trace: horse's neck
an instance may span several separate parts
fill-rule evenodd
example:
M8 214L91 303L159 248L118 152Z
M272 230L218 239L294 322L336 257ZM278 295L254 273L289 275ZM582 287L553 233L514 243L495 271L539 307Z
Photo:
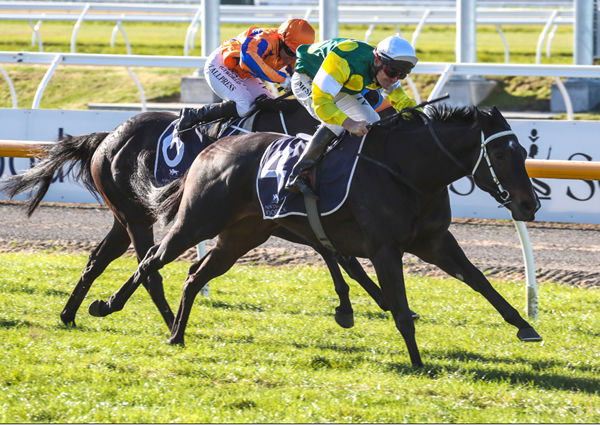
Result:
M434 126L434 131L442 147L437 143L429 129L425 127L409 132L405 135L400 132L400 140L387 140L386 149L382 154L385 161L389 158L395 158L397 162L394 167L414 187L422 193L433 193L470 173L479 150L480 142L480 131L469 126L462 126L454 124Z

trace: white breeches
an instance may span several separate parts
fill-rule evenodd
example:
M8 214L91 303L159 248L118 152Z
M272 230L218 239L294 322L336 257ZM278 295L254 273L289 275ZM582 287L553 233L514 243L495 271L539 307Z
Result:
M333 99L335 104L345 113L351 118L358 121L364 120L370 123L374 123L380 119L378 114L361 94L351 94L340 92ZM301 73L294 73L291 80L291 84L292 90L296 98L308 111L317 120L322 121L314 111L312 99L312 80L308 75ZM322 123L337 135L340 136L344 129L338 125Z
M214 93L224 100L230 100L235 102L237 110L239 116L246 116L252 109L254 100L261 94L265 94L270 98L274 98L274 96L265 85L261 79L257 78L242 79L237 73L231 70L224 65L220 48L216 48L207 59L204 69L204 74L206 81Z

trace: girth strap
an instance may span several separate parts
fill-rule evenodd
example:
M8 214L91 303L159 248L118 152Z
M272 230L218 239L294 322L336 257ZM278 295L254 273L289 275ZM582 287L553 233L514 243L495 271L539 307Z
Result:
M312 230L315 235L320 243L327 249L332 252L336 253L336 250L331 242L326 235L320 219L320 214L318 208L317 199L310 196L304 195L304 200L306 208L307 213L307 217Z
M303 193L303 196L309 223L312 230L320 244L330 251L336 253L337 251L327 236L321 222L318 204L318 199L313 196ZM311 172L312 176L308 181L312 183L316 182L316 167L312 167ZM316 194L315 184L311 184L313 190Z

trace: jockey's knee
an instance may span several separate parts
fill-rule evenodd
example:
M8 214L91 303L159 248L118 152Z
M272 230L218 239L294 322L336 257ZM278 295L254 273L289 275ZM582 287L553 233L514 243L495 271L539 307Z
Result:
M325 123L321 124L325 127L326 127L338 137L340 137L344 131L344 129L342 126L331 124L323 124Z
M240 101L236 102L236 106L237 112L240 117L244 117L248 115L253 109L253 103L249 102L238 102Z

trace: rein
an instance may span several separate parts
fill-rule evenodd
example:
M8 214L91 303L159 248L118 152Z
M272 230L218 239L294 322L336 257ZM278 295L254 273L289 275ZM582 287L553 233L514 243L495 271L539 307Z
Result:
M470 172L453 154L446 149L439 139L432 126L431 121L424 113L421 117L424 121L432 137L440 149L447 156L467 174L473 177L478 168L481 163L482 158L485 158L491 176L493 181L496 185L499 198L503 201L499 206L500 207L505 206L511 202L510 195L503 187L497 176L490 159L487 150L487 144L492 141L502 137L516 134L511 130L506 130L495 133L486 138L485 137L483 130L481 130L481 139L480 152L477 160L473 168Z
M473 177L484 157L493 181L496 186L498 196L501 200L499 207L505 206L511 202L509 191L505 190L498 178L487 151L487 144L499 138L510 135L515 135L514 131L510 130L506 130L495 133L486 138L482 129L481 132L481 138L480 153L472 171L465 167L461 161L446 148L437 135L429 118L426 114L420 112L419 116L425 124L429 132L439 149L467 175ZM420 191L412 185L398 172L383 162L359 153L359 157L380 167L386 170L394 177L418 192ZM383 120L378 121L376 125L382 125L401 115L405 112L409 110L413 111L423 106L445 99L450 96L446 95L439 98L424 102L414 107L405 108L397 113Z
M391 174L392 176L405 185L409 187L414 191L420 194L423 191L421 191L413 185L403 176L398 172L386 164L380 161L368 156L361 153L355 155L366 161L376 165L382 168Z

